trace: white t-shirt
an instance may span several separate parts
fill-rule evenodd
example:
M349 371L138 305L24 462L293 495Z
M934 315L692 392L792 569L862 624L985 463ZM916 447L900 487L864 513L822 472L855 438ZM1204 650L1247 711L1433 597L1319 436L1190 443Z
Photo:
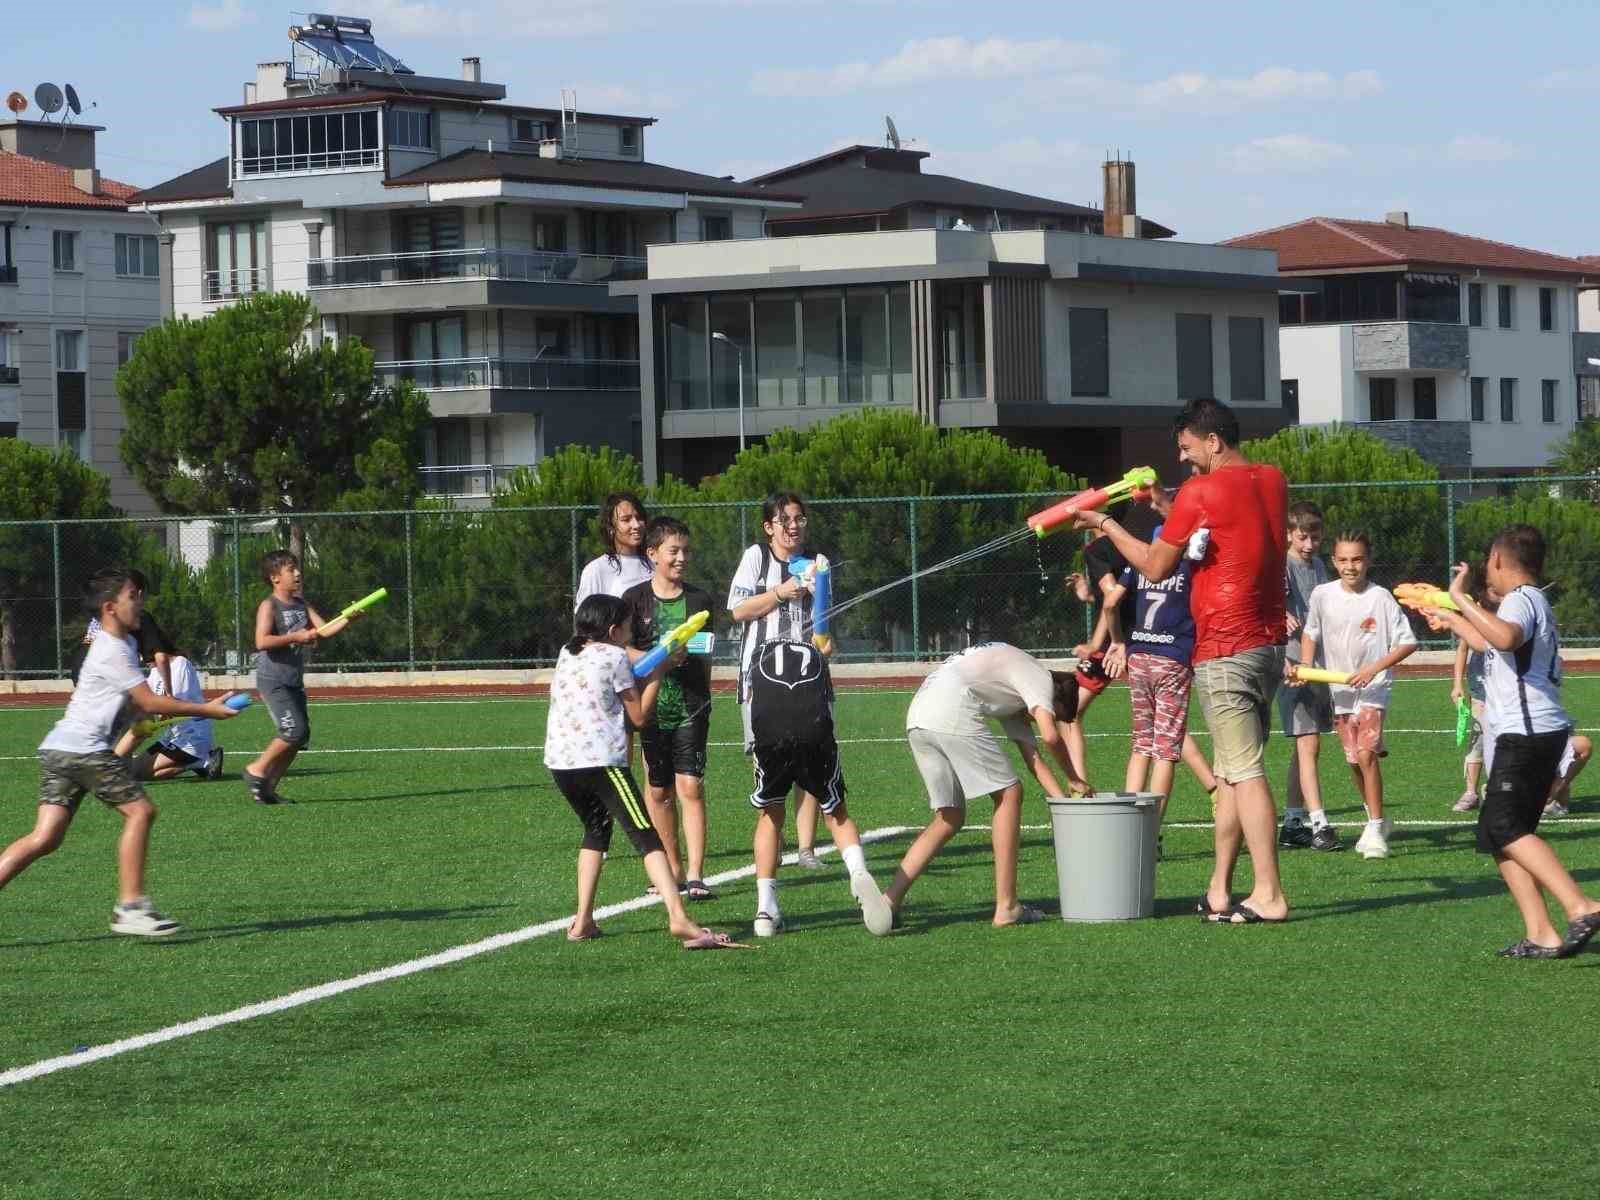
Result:
M606 643L590 642L576 655L562 648L551 684L544 752L545 766L555 770L572 770L627 765L628 739L621 694L638 685L632 673L629 657L622 648Z
M159 740L160 744L186 752L200 761L209 757L212 746L212 721L205 718L190 718L168 728ZM199 676L192 663L186 657L178 656L170 659L169 666L175 698L196 703L203 703L205 699ZM165 683L159 671L152 668L147 679L148 686L158 695L165 694Z
M1401 645L1416 645L1417 638L1390 591L1369 581L1360 593L1346 590L1341 580L1333 580L1313 588L1303 631L1317 643L1327 669L1353 672L1379 660ZM1348 714L1363 706L1386 709L1392 685L1392 671L1381 671L1364 690L1342 685L1329 685L1336 714Z
M64 714L38 748L76 754L90 754L109 750L129 721L123 716L127 693L147 681L139 664L135 641L132 637L117 638L102 629L96 633L81 667L77 683Z
M1484 654L1485 712L1483 722L1489 742L1502 734L1542 734L1570 728L1572 723L1560 700L1561 668L1558 639L1553 614L1545 594L1537 588L1526 584L1513 590L1501 603L1496 615L1519 629L1523 639L1517 649L1505 653L1490 647Z
M590 561L582 571L575 597L574 610L591 594L605 594L620 598L628 589L652 577L653 569L645 557L633 555L601 555Z
M1053 682L1049 669L1027 653L1006 643L979 644L949 658L924 680L907 711L906 728L966 736L981 736L988 733L987 720L994 717L1012 740L1031 745L1034 732L1028 716L1034 708L1054 709Z
M740 625L740 663L739 699L742 704L749 699L747 680L759 646L772 640L807 640L805 629L810 593L802 589L793 599L781 602L768 614ZM789 564L771 552L770 547L757 543L744 552L730 584L727 607L730 612L740 603L764 591L774 590L790 577ZM762 571L763 557L767 560L766 571Z

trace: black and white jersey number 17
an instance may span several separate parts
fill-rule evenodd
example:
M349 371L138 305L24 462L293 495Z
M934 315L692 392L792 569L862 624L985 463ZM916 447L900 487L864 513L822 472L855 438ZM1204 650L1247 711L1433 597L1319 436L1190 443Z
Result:
M759 658L759 672L769 680L792 689L803 684L815 681L822 672L822 656L812 645L795 641L772 641L763 645Z

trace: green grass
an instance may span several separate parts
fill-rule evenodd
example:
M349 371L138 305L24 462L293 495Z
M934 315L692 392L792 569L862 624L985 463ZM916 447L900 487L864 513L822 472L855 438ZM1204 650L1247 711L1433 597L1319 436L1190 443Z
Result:
M1409 820L1447 820L1461 781L1444 681L1400 683L1389 718L1394 732L1385 777L1399 830L1388 862L1295 851L1283 865L1296 919L1284 928L1210 929L1189 914L1209 867L1209 830L1169 828L1154 921L991 930L992 877L986 832L964 833L912 893L908 930L878 941L861 929L841 873L785 873L786 935L748 953L685 955L665 935L654 907L612 918L600 942L569 947L560 935L0 1090L1 1197L62 1197L994 1196L1595 1196L1593 1022L1600 952L1565 963L1507 963L1491 952L1520 934L1513 910L1466 825L1406 826ZM577 826L531 749L543 740L542 702L313 704L316 748L283 785L298 805L267 810L248 803L240 782L158 784L150 891L189 932L155 945L108 934L116 818L87 800L67 843L0 895L0 1071L338 979L569 913ZM852 811L862 828L922 824L927 809L900 733L907 694L846 692L837 705ZM718 700L710 780L714 873L747 864L752 823L732 701ZM0 840L29 827L38 784L31 753L57 712L0 709ZM1128 715L1120 690L1092 712L1090 766L1101 787L1119 781ZM1554 846L1592 891L1600 887L1600 829L1577 821L1547 827ZM1023 897L1055 904L1049 834L1032 828L1023 847ZM694 912L714 926L748 935L754 887L746 878ZM638 895L644 875L620 835L601 887L602 904ZM221 730L232 770L270 731L259 706ZM1338 820L1355 821L1356 800L1332 740L1324 744L1324 782ZM1577 676L1566 695L1582 727L1600 717L1600 676ZM1182 775L1170 821L1203 822L1204 798ZM869 847L869 863L886 880L904 839ZM1600 788L1578 784L1579 813L1597 815ZM1024 813L1038 827L1047 814L1034 789ZM1286 763L1281 739L1271 749L1274 781Z

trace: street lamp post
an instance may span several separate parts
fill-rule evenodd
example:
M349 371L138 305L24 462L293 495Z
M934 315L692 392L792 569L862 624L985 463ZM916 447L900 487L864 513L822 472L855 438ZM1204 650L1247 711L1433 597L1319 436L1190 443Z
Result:
M721 341L733 349L738 357L738 424L739 452L743 453L746 444L744 411L743 362L742 348L724 332L717 331L712 334L713 340Z

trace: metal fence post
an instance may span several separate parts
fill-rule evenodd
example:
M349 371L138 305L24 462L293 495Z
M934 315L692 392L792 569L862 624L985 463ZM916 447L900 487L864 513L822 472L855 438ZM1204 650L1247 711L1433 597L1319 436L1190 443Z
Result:
M405 515L405 563L407 606L408 668L412 672L416 671L414 609L413 554L412 525L412 513L408 510Z
M917 575L919 568L918 556L919 552L919 539L917 519L917 499L911 498L907 502L909 529L909 548L910 552L912 633L914 660L920 660L923 656L920 623L920 590Z
M577 526L578 528L577 508L569 508L569 532L570 554L571 595L576 598L580 576Z
M62 647L63 636L62 619L62 602L61 591L59 522L52 522L53 588L55 619L56 675L59 679L63 672Z
M244 667L244 652L242 632L242 601L241 586L242 530L240 518L235 517L233 521L233 581L234 603L234 646L235 662L232 667L235 674L242 674Z
M1447 559L1445 564L1444 585L1449 586L1456 562L1456 522L1453 484L1447 483L1445 487L1445 498L1447 533Z

